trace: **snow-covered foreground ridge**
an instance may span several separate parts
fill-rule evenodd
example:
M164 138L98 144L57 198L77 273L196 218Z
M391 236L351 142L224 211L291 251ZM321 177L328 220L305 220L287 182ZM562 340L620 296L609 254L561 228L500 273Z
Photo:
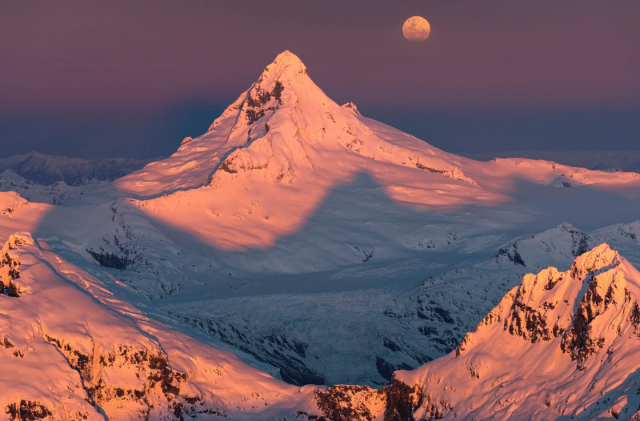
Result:
M28 233L18 233L11 236L1 250L0 274L6 294L0 296L2 315L0 319L0 351L3 355L3 368L0 372L0 404L10 419L37 419L66 420L95 419L125 420L134 419L182 419L189 416L205 419L224 417L248 419L268 419L280 413L293 414L295 405L312 402L313 388L302 391L246 365L230 353L207 346L148 318L134 307L115 298L98 279L57 256L43 240L34 241Z
M247 365L228 352L200 343L148 317L142 312L114 297L99 280L61 258L42 240L33 240L28 233L16 233L2 246L0 272L3 285L0 343L4 355L0 381L0 403L10 419L167 419L241 419L412 420L432 418L459 419L561 419L572 416L578 419L613 416L628 419L638 410L640 398L637 393L640 364L637 354L640 338L640 273L620 254L604 243L576 258L571 268L563 273L552 267L524 277L461 343L456 351L411 371L397 371L389 384L380 390L364 386L300 387L288 385Z

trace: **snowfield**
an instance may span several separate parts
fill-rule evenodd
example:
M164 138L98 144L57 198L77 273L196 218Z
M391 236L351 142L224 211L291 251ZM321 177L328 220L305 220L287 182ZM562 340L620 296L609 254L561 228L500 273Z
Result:
M640 404L636 396L640 275L640 173L592 171L540 160L504 159L481 162L447 153L414 137L361 115L354 104L337 105L314 84L300 59L286 51L198 138L184 140L175 154L114 181L43 185L6 170L0 176L0 236L2 240L0 342L6 367L0 375L0 404L9 419L212 419L405 420L435 417L470 419L590 419L612 417L630 419Z

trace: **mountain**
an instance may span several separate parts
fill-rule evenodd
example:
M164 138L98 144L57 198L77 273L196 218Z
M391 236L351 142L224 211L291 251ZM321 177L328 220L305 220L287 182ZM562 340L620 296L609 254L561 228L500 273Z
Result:
M513 419L561 419L565 415L588 420L600 415L629 419L640 403L635 393L638 362L634 355L640 339L640 314L637 299L640 293L640 273L621 255L604 243L578 257L564 273L552 267L523 277L520 287L513 287L451 354L427 363L413 371L397 371L386 386L378 390L356 385L293 387L245 364L229 352L218 350L152 318L110 292L119 281L112 278L104 282L63 258L45 241L23 232L10 235L0 253L4 316L0 319L5 361L2 404L11 419L177 419L191 418L200 419L276 419L284 417L318 420L407 420L433 417L486 419L498 416ZM29 207L4 193L2 199L14 209ZM10 373L22 373L18 380ZM566 226L556 229L566 233Z
M114 180L141 168L151 160L143 160L127 158L95 159L88 160L84 159L45 155L34 151L29 153L0 159L0 173L9 170L31 181L46 185L62 181L69 185L85 184L90 180Z
M340 106L327 97L310 79L306 68L294 54L285 51L266 69L255 84L215 120L207 133L183 144L175 154L118 180L115 184L122 193L143 199L136 204L148 217L182 232L187 232L210 246L227 251L253 249L278 249L278 239L303 230L336 193L345 190L355 203L368 203L368 197L377 196L375 202L386 200L390 204L380 212L396 207L450 214L464 208L510 207L509 203L515 201L531 207L513 218L520 219L528 213L550 213L539 207L568 206L553 188L543 195L527 191L538 186L557 188L582 187L562 196L604 192L637 197L640 173L608 173L568 167L551 162L509 159L482 163L444 152L414 137L362 116L351 103ZM298 261L300 266L285 268L274 262L256 262L257 270L302 271L332 267L348 253L347 239L340 239L342 247L319 251L325 258L310 262ZM412 247L428 247L415 238L394 239ZM526 203L533 195L547 197L534 203ZM513 217L505 215L498 223L502 224ZM372 246L356 243L357 248ZM303 243L296 250L310 247ZM356 256L348 262L356 263Z
M300 385L307 383L384 385L396 369L416 367L449 352L526 272L551 265L570 265L576 254L596 243L585 236L591 230L637 219L640 176L630 173L607 173L563 166L552 162L510 159L481 163L441 151L416 138L362 116L352 102L339 107L315 85L297 56L285 51L200 137L185 140L176 153L105 186L96 186L63 205L51 208L39 223L36 235L53 239L48 244L75 264L115 276L127 299L164 322L169 318L175 326L215 345L235 349L244 361L274 366L283 380ZM600 239L607 242L618 234L612 233Z
M640 403L636 393L638 362L636 351L640 337L640 313L638 302L640 295L640 273L624 258L604 243L576 259L569 270L561 272L552 267L524 277L520 286L512 289L472 332L467 334L455 352L411 372L398 372L395 378L409 385L419 385L424 400L414 416L418 418L438 415L446 418L467 417L486 419L496 416L513 419L547 419L572 416L578 419L592 419L596 417L629 417L637 411Z
M49 203L55 205L60 205L66 202L82 195L86 192L106 183L94 179L83 184L78 184L71 186L62 181L58 181L49 185L45 185L25 178L11 170L6 170L0 173L0 191L12 191L20 194L23 198L33 202Z
M295 55L285 51L199 138L185 139L176 153L112 182L102 181L76 186L38 184L6 170L0 196L0 238L7 242L3 267L4 303L0 331L15 347L6 348L8 358L18 349L25 354L12 360L8 372L43 373L43 385L27 380L15 381L5 374L0 389L13 391L0 403L14 419L66 412L120 419L214 419L221 414L231 419L408 419L427 399L427 379L403 370L435 370L447 363L464 338L531 272L570 271L574 262L600 248L605 241L627 258L621 265L640 265L639 222L640 174L594 171L543 161L508 159L479 162L444 152L416 138L361 115L354 104L337 105L312 82L304 65ZM463 398L441 394L437 387L428 394L454 403ZM28 358L30 343L39 343L43 352ZM530 356L545 341L525 342ZM494 332L491 343L505 339ZM493 410L486 403L481 416Z
M303 409L313 408L313 388L301 389L284 383L239 361L233 354L205 345L145 316L143 312L113 297L106 284L61 258L42 239L34 240L27 232L10 235L0 252L3 257L0 266L3 315L0 319L0 345L4 368L0 376L0 387L3 391L0 402L9 420L182 419L186 417L202 419L274 419L284 415L293 418L297 404Z
M351 419L415 420L420 419L472 419L476 420L501 419L520 420L579 419L640 419L640 400L638 396L639 364L637 350L640 339L640 272L616 251L603 243L575 259L569 270L562 272L553 267L523 277L522 282L507 293L500 302L461 342L455 351L411 371L397 371L385 391L360 390L347 386L335 386L326 391L325 414L333 413L336 419L349 419L348 413L359 406L359 414ZM391 400L397 403L390 409L387 403Z

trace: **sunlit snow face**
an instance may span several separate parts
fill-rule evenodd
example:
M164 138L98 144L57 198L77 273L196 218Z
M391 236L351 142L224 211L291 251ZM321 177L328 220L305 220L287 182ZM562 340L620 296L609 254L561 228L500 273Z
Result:
M415 42L421 42L427 39L430 33L430 26L429 22L425 19L419 16L413 16L405 21L403 28L403 33L405 38L410 41Z

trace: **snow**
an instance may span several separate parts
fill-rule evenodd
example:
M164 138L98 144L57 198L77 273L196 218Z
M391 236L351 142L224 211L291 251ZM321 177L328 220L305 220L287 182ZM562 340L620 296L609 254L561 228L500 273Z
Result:
M51 411L55 419L80 419L86 414L91 419L101 419L98 407L112 419L163 416L174 411L176 402L181 402L187 412L218 411L229 415L238 410L251 417L284 403L288 409L305 396L298 393L298 388L287 385L241 362L230 353L207 346L147 317L145 313L118 299L109 291L104 283L58 256L44 240L34 240L26 233L19 233L11 237L2 252L19 261L20 276L16 279L20 289L20 297L0 296L3 303L2 331L4 344L9 344L0 381L4 391L0 404L4 407L21 400L37 401ZM186 380L173 381L180 391L167 400L168 392L153 386L153 377L157 371L151 359L134 359L132 354L141 352L165 358L174 373L184 374ZM137 391L146 398L138 398L127 390ZM189 399L196 397L196 405L189 405ZM82 356L90 360L82 364ZM117 390L125 390L124 397ZM97 403L95 408L88 401ZM14 373L22 373L17 379Z
M95 159L89 160L46 155L36 152L29 153L0 159L0 172L9 170L29 180L47 185L62 181L69 185L86 184L93 179L102 180L113 180L137 170L150 161L144 160L117 158L99 160Z
M436 402L446 419L462 418L487 419L494 417L516 419L548 419L579 414L578 419L590 419L607 409L626 414L627 418L635 412L640 401L634 396L627 395L629 386L635 382L638 361L634 353L639 341L637 322L634 318L640 284L637 270L615 251L603 243L576 259L571 269L560 273L554 268L546 269L535 275L525 275L520 286L506 295L501 302L463 341L458 350L411 372L396 372L396 378L410 385L419 384L424 394L429 396L428 403ZM426 403L415 412L415 417L428 416L433 409ZM587 317L587 328L577 322L581 314Z
M237 419L294 418L298 411L320 415L314 387L297 387L309 383L385 386L396 369L420 369L395 374L397 379L428 392L416 417L427 412L525 418L528 411L540 418L551 419L558 404L568 415L587 405L589 414L607 410L622 411L638 404L630 391L633 371L633 335L613 339L607 325L631 329L624 319L630 304L619 292L627 288L635 301L639 279L633 266L640 267L639 174L593 171L542 161L506 158L482 163L444 152L416 138L361 115L354 104L337 105L313 83L300 59L286 51L200 137L183 141L176 153L113 182L44 186L5 171L0 180L0 202L0 239L18 232L29 242L9 252L22 260L18 285L26 291L19 297L0 296L11 307L3 307L2 331L29 353L11 360L11 370L44 375L41 386L22 381L0 406L23 399L40 402L51 411L69 410L101 417L87 401L82 382L105 381L107 398L99 404L112 420L145 415L148 406L132 392L119 400L117 390L149 390L159 412L151 417L172 419L177 401L188 414L203 408ZM620 369L591 363L605 357L602 350L588 358L585 372L561 346L562 337L545 340L547 332L514 336L503 329L503 322L479 326L461 357L455 357L455 348L489 314L504 321L517 297L537 312L548 300L559 302L548 318L559 316L566 331L593 280L569 279L574 260L594 266L588 256L620 263L597 275L597 296L608 285L616 285L615 306L598 310L594 332L603 332ZM163 374L150 366L124 359L89 378L69 366L70 351L46 341L43 331L84 355L102 355L120 345L166 355L174 381L163 387L180 385L180 395L169 400L160 383L152 388L149 378ZM345 395L359 408L371 401L371 413L382 419L386 407L376 390L329 388L329 396ZM526 396L549 389L550 406ZM583 380L588 373L601 381L593 393ZM544 284L568 272L552 291L544 291ZM612 399L609 406L593 394L601 390ZM561 404L558 392L573 396L567 405ZM13 385L6 373L0 385ZM522 333L528 326L516 323Z
M478 160L484 160L488 161L494 158L517 158L540 159L548 161L552 161L575 167L580 167L594 170L609 171L613 172L617 171L640 172L640 150L615 151L601 150L599 151L514 151L492 152L469 154L463 154L464 156Z

